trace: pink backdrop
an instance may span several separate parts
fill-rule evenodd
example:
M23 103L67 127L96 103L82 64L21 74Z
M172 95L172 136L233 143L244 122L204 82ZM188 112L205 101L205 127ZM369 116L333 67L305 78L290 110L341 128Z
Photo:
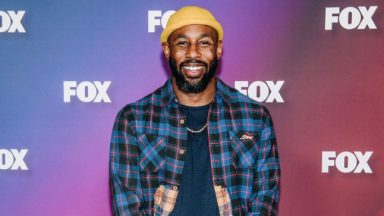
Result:
M262 101L271 111L276 129L282 170L281 193L279 215L339 216L384 215L384 173L383 162L384 101L382 95L384 44L384 1L269 1L265 0L159 1L146 0L142 1L45 1L5 0L0 2L0 90L0 168L0 215L61 215L65 216L110 215L108 179L109 141L114 118L119 108L149 93L164 83L169 75L160 47L161 17L149 18L149 14L162 14L189 4L205 7L212 11L224 27L224 54L220 68L220 78L234 87L236 81L248 81L249 85L257 81L284 82L281 88L272 91L283 99L283 103ZM341 167L352 167L354 159L365 167L361 173L344 173L335 166L329 166L329 173L322 173L322 156L324 151L334 151L336 155L346 151L350 157L345 161L339 157ZM89 85L84 91L89 98L90 88L95 88L95 82L110 83L109 87L96 93L107 95L111 101L85 102L81 100L81 83ZM16 166L15 170L6 167L16 159L7 156L12 149L29 151L21 159L29 170ZM245 92L260 96L261 87L241 89ZM355 154L373 152L368 159L355 158ZM76 86L68 89L63 86L70 81L76 81ZM325 23L332 24L332 30L325 30ZM155 32L148 32L148 27L154 27ZM65 103L65 94L72 99ZM356 22L358 26L346 30Z

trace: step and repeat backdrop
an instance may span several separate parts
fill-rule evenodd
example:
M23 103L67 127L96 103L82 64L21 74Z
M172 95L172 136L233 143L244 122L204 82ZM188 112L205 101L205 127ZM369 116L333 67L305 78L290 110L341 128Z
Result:
M108 180L109 142L115 115L123 106L148 94L164 83L170 74L160 46L160 33L173 11L188 4L208 8L224 27L224 55L220 64L219 77L244 94L268 107L272 114L277 134L282 171L279 215L344 216L384 216L384 87L384 1L322 0L298 1L234 0L188 1L166 0L117 1L87 0L68 1L50 0L0 0L0 216L28 215L33 216L57 215L66 216L111 215Z

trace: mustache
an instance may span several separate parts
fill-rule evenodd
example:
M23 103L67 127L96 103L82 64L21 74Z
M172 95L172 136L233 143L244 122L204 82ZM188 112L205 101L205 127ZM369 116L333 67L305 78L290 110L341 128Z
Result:
M189 59L191 60L186 60L180 63L179 68L180 71L181 69L181 68L187 64L191 64L192 63L196 64L200 64L206 67L207 69L208 67L208 63L205 62L200 60L194 59Z

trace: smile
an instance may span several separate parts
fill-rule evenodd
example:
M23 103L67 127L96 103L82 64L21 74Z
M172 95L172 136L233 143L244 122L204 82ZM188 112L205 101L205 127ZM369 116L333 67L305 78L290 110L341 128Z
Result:
M184 68L191 71L195 71L203 69L203 66L184 66Z

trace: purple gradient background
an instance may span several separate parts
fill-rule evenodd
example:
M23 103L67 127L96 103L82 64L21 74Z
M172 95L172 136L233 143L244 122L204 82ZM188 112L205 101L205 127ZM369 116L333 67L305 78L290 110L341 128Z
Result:
M384 1L253 1L218 0L206 1L89 1L49 1L5 0L0 2L0 10L27 10L23 22L27 34L14 34L0 33L0 112L0 148L29 148L26 158L29 171L0 171L0 215L8 216L19 215L61 215L65 216L84 215L110 215L108 180L109 140L114 118L119 109L149 93L164 83L169 74L163 59L159 39L161 30L158 26L155 33L147 33L147 10L172 10L185 5L194 4L210 9L224 26L224 54L221 64L220 77L232 86L235 80L286 80L281 91L285 104L266 104L273 116L277 134L282 168L280 215L349 215L384 215L384 175L383 160L384 102L382 95L384 44L383 34L384 20ZM334 31L324 31L325 7L367 6L378 5L374 18L378 30L359 30L347 31L337 27ZM344 174L337 172L321 174L321 152L329 150L340 151L374 151L370 164L374 174ZM112 81L108 93L112 100L111 104L82 103L76 100L69 104L63 103L62 83L69 80L82 81Z

